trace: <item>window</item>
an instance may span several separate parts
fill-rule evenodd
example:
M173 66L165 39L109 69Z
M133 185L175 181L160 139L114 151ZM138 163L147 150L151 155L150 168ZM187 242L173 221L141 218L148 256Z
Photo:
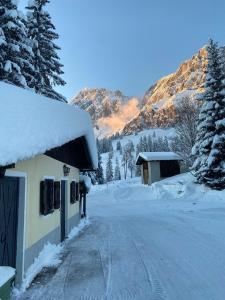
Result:
M76 201L79 201L79 184L77 181L76 186Z
M54 212L54 180L52 179L47 179L43 181L41 181L40 186L40 213L43 215L47 215Z
M70 203L73 204L76 202L76 185L75 181L72 181L70 185Z
M55 181L54 184L54 209L59 209L60 207L60 181Z

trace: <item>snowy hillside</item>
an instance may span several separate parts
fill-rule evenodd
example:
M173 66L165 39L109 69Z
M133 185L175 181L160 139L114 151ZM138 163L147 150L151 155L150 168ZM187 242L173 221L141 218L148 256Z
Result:
M122 92L118 90L117 91L113 91L101 88L91 89L86 88L80 91L75 97L71 99L70 103L79 106L89 112L91 116L95 126L96 137L103 137L112 135L121 130L133 117L139 113L139 100L136 98L130 98L122 94Z
M121 144L123 150L125 146L130 141L132 141L134 145L134 149L136 150L136 147L139 142L141 138L151 136L151 138L157 140L158 138L162 138L166 137L170 143L171 139L175 136L175 130L172 128L163 129L155 128L157 129L152 129L144 130L135 134L118 138L112 141L113 151L112 155L112 159L113 171L115 168L116 164L116 160L117 158L119 163L122 179L124 178L124 170L122 164L122 155L120 151L116 150L118 140ZM104 176L106 175L105 173L107 161L108 159L109 153L103 153L102 155L101 153L103 172L104 170ZM136 151L132 152L134 159L136 159ZM127 178L130 178L130 172L128 172L128 174Z

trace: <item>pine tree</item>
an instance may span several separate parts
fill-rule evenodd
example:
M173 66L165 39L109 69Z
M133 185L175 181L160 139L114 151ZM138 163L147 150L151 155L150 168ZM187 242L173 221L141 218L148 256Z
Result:
M135 168L135 163L134 158L132 154L132 152L129 157L128 164L128 168L130 171L130 176L132 179L133 175L133 171Z
M136 165L135 170L135 176L139 177L140 175L141 177L141 166L140 165ZM141 151L140 150L140 139L139 142L136 146L136 159Z
M4 74L4 69L5 55L5 51L4 46L6 45L6 41L4 33L1 27L0 30L0 79L3 78Z
M204 183L210 187L220 189L225 187L225 170L223 166L225 161L225 140L224 136L225 132L225 111L224 107L225 103L224 96L224 92L225 88L224 83L225 78L223 73L220 52L220 51L217 45L211 39L207 48L208 54L208 62L205 86L205 91L202 96L203 105L200 112L197 129L197 134L195 146L193 148L193 154L195 155L196 159L193 166L194 174L200 183Z
M119 165L118 158L116 158L116 164L114 174L114 179L117 180L121 180L121 174Z
M31 86L38 93L57 100L65 101L65 98L54 90L54 86L62 86L66 84L64 80L60 77L63 73L62 69L63 65L59 62L60 60L57 51L61 49L56 45L54 41L59 37L55 31L55 27L52 22L49 14L44 8L47 3L49 3L49 0L31 0L27 8L28 10L27 18L28 36L32 40L34 56L33 62L35 71L35 82Z
M108 155L108 159L106 167L106 181L109 182L113 180L113 172L112 161L110 155Z
M100 184L104 184L104 178L102 165L102 161L101 156L99 150L98 152L98 167L96 171L96 179L99 185Z
M119 141L117 141L116 148L117 151L121 151L122 145L121 147L121 142Z
M0 36L0 80L2 80L27 89L28 82L34 80L33 67L31 62L33 54L27 35L26 26L26 22L22 15L17 8L16 1L12 0L0 0L0 29L1 27Z

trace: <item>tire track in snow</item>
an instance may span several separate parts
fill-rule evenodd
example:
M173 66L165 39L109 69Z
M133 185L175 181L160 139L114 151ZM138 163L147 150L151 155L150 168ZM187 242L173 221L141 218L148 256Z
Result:
M151 295L150 299L153 300L164 300L168 299L168 297L159 280L154 267L151 261L150 260L150 254L148 257L148 261L150 265L150 267L146 265L145 258L144 260L145 255L141 249L138 245L137 241L134 239L133 234L131 237L131 234L132 232L136 234L135 230L132 228L131 227L130 223L129 226L129 232L127 232L130 238L138 253L143 266L147 277L147 279L151 288ZM140 239L140 237L138 234L138 238Z

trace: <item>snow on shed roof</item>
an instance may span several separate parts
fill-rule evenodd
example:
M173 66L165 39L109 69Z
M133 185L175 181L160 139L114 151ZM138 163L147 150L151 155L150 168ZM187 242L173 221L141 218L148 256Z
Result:
M153 161L170 160L182 160L182 158L177 154L173 152L140 152L138 156L136 162L136 164L141 164L141 161Z
M43 96L38 95L31 91L16 87L12 85L0 82L0 166L8 165L23 160L31 158L39 154L43 154L48 150L61 146L77 138L84 136L86 140L92 161L93 168L97 168L97 152L94 134L91 119L89 114L77 107L54 100L49 99Z

